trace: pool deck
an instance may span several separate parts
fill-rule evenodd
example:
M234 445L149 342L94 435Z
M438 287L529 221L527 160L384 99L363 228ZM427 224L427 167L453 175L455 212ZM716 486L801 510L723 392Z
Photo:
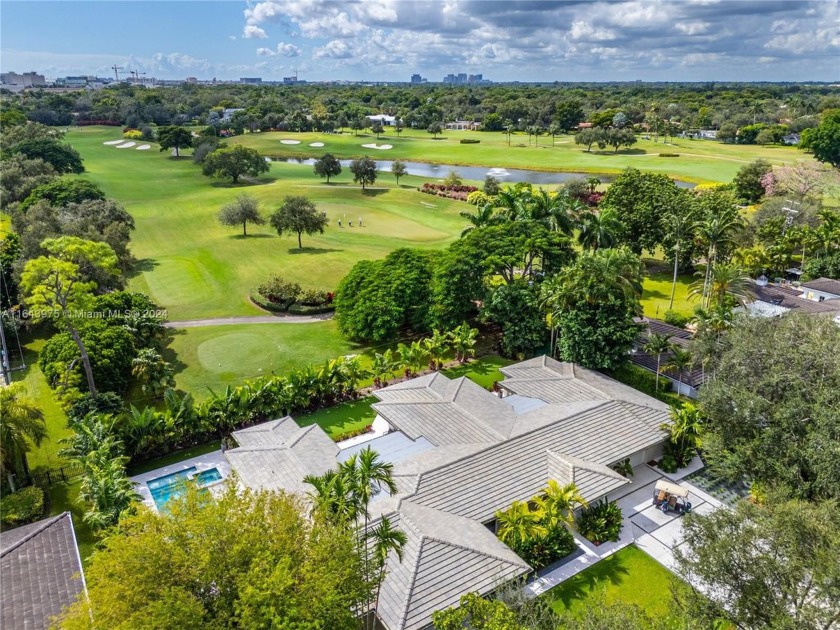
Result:
M220 484L231 475L231 468L222 451L218 450L199 456L181 461L162 468L134 476L130 478L134 483L144 505L154 510L158 510L147 484L148 481L194 467L197 473L216 467L222 475L222 479L205 487L212 487Z

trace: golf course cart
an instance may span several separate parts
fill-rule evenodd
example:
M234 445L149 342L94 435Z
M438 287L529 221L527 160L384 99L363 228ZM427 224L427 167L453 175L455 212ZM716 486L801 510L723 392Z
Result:
M655 485L653 500L653 504L659 509L664 512L674 512L678 514L684 514L691 511L692 504L686 500L689 494L688 490L676 484L660 478Z

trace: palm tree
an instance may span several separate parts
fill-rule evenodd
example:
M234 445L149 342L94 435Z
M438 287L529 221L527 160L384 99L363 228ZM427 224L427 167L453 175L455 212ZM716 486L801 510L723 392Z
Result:
M500 217L497 216L496 211L492 203L485 203L477 208L476 213L461 211L459 215L469 221L471 224L462 231L461 236L463 236L475 229L498 223Z
M512 121L507 118L504 122L504 128L506 133L508 137L508 146L510 146L512 132L515 127Z
M662 222L665 229L665 236L666 240L673 242L674 258L674 265L672 287L668 310L673 308L680 256L681 244L688 236L694 233L697 227L697 223L690 215L681 213L667 213L663 218Z
M674 344L671 348L672 353L664 365L664 370L677 373L680 389L682 389L682 374L690 369L694 361L692 354L689 350L685 350Z
M708 216L697 225L697 234L700 240L709 247L706 259L705 278L702 295L704 302L704 306L708 306L708 286L712 270L717 261L718 254L727 245L732 244L735 230L743 224L736 207L732 206Z
M554 479L550 479L543 495L537 500L542 516L542 523L551 530L561 523L572 525L574 520L573 511L579 506L588 506L587 502L574 483L570 483L562 486Z
M383 387L383 383L387 384L387 378L395 370L397 366L391 349L387 349L384 353L375 353L372 363L371 369L374 379L374 386L377 388Z
M553 123L548 126L548 133L552 139L552 147L555 143L556 134L557 136L561 130L558 124Z
M79 493L81 499L90 504L90 509L83 515L83 520L94 529L101 529L115 525L123 512L127 511L138 498L134 483L125 473L126 457L113 457L111 445L103 443L102 447L89 453L83 460L85 470Z
M478 330L469 326L468 322L463 322L459 327L449 332L450 344L455 352L456 358L460 363L466 363L470 357L475 355L475 347L478 334Z
M4 387L0 386L0 466L7 475L10 486L14 492L13 476L19 465L25 474L29 472L26 454L29 450L30 441L38 447L47 436L47 432L43 413L32 399L24 395L24 384L17 382Z
M304 482L313 486L313 490L309 492L309 496L312 500L312 510L325 515L331 522L348 527L355 523L360 512L358 498L351 491L347 477L334 470L330 470L320 476L308 475L304 478Z
M541 512L532 509L527 503L515 501L507 510L496 512L498 538L511 548L515 550L534 537L544 535L547 531L541 523Z
M365 535L373 542L372 554L377 572L376 586L374 598L374 609L378 607L380 593L385 574L388 556L392 552L396 554L399 562L403 562L403 550L408 541L405 532L395 528L389 518L383 517L379 524L371 531ZM376 626L374 615L369 615L369 628L372 630Z
M723 305L727 297L734 298L739 304L743 305L754 298L752 279L742 271L737 265L730 263L722 263L715 266L708 275L708 281L701 282L698 278L690 287L690 296L700 296L705 289L707 297L707 303L718 306Z
M143 407L141 411L131 404L128 413L123 414L120 424L120 432L126 444L127 452L133 456L139 455L149 450L154 444L154 440L163 438L166 431L165 422L165 415L157 411L152 407Z
M596 251L600 249L612 248L616 245L621 228L621 224L612 209L607 209L600 212L589 212L582 217L578 241L585 250Z
M406 378L412 378L423 363L426 353L419 341L413 341L410 345L402 343L398 344L397 351L401 365L404 371Z
M524 219L531 218L531 210L529 206L531 199L531 191L529 187L525 186L505 186L496 196L494 204L497 209L500 216L507 220L514 221Z
M671 350L670 335L662 335L654 333L648 336L648 339L643 348L646 353L657 355L656 380L656 384L655 388L657 392L659 383L661 358L662 354Z
M340 377L343 381L344 385L343 389L351 394L356 392L359 382L370 375L370 371L362 365L360 356L356 355L347 357L340 363L339 368Z
M682 467L687 464L686 457L693 453L699 444L703 428L703 419L699 409L691 403L685 403L681 408L672 407L670 413L671 423L670 427L663 427L670 431L670 440L676 447L679 463Z
M432 336L424 339L423 341L429 360L429 367L434 371L441 369L446 355L450 348L450 341L448 335L442 333L438 330L433 330Z

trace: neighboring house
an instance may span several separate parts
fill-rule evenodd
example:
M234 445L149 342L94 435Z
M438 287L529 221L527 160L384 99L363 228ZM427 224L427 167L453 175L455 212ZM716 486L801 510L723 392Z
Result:
M651 334L656 334L669 337L669 342L685 351L691 345L692 335L689 331L669 324L661 320L637 318L636 322L642 324L644 328L635 341L629 357L631 362L655 374L657 367L657 355L645 353L644 348ZM663 369L673 355L670 351L662 354L659 362L660 368L660 378L667 380L675 392L691 398L697 398L699 388L704 382L704 374L702 369L698 368L687 370L680 374L673 371Z
M800 134L796 133L792 133L787 135L783 136L782 140L783 144L788 145L798 145L801 139Z
M235 113L241 111L245 111L245 108L227 108L223 110L221 118L221 122L230 122L232 118Z
M370 115L365 117L372 122L379 122L383 126L395 126L396 117L390 115L380 114L378 115Z
M462 595L471 592L489 594L504 582L530 573L531 568L495 536L495 514L515 501L525 501L539 494L552 478L563 484L574 482L588 502L597 501L630 482L610 467L628 458L634 467L661 456L667 433L661 427L669 422L669 406L599 373L543 356L501 369L500 396L486 390L464 377L453 380L437 372L375 391L375 412L391 426L391 433L341 451L319 426L300 428L288 417L233 433L239 447L225 453L244 486L305 493L311 489L302 481L306 474L322 474L367 445L393 466L393 477L399 492L394 496L376 496L371 508L374 520L385 514L409 537L402 562L390 555L376 613L387 630L409 630L429 627L433 611L456 605Z
M802 296L806 299L821 302L840 298L840 280L825 278L819 278L817 279L808 281L801 284Z
M480 128L481 124L477 122L471 121L464 121L460 120L446 123L445 128L448 130L476 130Z
M756 283L752 289L755 299L745 307L746 311L752 315L768 317L780 316L790 312L798 312L818 316L832 317L840 325L840 295L834 298L820 300L813 297L807 297L808 293L819 292L818 288L808 289L804 292L789 285ZM839 281L824 279L804 283L802 287L813 284L817 287L828 288L833 283L840 285ZM828 280L828 283L822 283L821 280Z
M594 124L590 122L581 122L577 125L577 129L580 130L592 128L594 127Z
M61 613L64 608L74 603L85 588L83 572L70 513L65 513L0 533L0 574L2 578L2 588L0 592L0 628L17 629L43 629L51 627L51 618Z

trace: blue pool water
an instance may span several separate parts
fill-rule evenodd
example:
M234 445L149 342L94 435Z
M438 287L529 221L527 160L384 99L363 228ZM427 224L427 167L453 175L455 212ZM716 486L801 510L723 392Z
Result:
M187 481L195 481L200 487L204 487L223 478L217 467L196 473L196 467L191 467L181 471L149 480L147 484L155 504L159 510L163 509L167 502L182 495Z

